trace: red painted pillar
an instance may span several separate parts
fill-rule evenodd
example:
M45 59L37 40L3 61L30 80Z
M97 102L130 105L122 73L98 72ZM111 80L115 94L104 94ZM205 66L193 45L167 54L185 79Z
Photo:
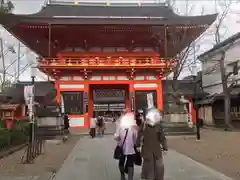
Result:
M87 121L88 124L88 128L90 124L90 119L93 115L93 88L91 88L90 84L86 84L84 85L89 87L87 88L88 94L88 112L86 116L88 116L86 118L88 122Z
M135 84L131 83L129 85L129 96L130 94L129 99L129 111L135 113L135 96L134 85Z
M60 86L58 81L55 81L55 87L57 91L56 98L56 103L59 104L60 104Z
M189 111L192 121L193 124L196 124L196 110L194 109L193 100L192 102L192 97L189 97L189 109L190 113Z
M5 121L6 127L7 129L11 129L13 126L13 120L11 119L6 119Z
M125 106L128 110L129 113L131 109L131 105L130 90L130 85L128 85L128 87L124 89L125 91Z
M162 80L159 80L157 90L157 108L161 110L163 110L163 106L162 91Z

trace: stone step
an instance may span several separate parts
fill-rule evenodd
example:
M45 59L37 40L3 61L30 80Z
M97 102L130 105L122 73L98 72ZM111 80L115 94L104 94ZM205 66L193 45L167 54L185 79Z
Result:
M190 128L186 122L179 123L167 122L163 122L164 132L165 130L166 135L170 136L171 135L175 136L180 135L193 135L195 134L195 130L194 128Z
M195 135L196 133L192 131L193 132L165 132L165 135L168 136L177 136L190 135Z
M186 127L164 127L164 131L167 132L191 132L196 130L194 128Z

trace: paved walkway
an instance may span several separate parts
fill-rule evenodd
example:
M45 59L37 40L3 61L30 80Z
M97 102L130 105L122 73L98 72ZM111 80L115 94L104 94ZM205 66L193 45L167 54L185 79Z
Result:
M72 152L66 160L61 168L55 177L55 180L120 180L116 161L112 157L115 143L112 136L106 136L102 138L89 139L89 137L85 137L79 140ZM166 170L165 180L226 180L233 180L213 170L205 166L194 161L189 158L178 153L174 151L170 151L164 158ZM140 180L140 168L136 166L135 171L135 180Z

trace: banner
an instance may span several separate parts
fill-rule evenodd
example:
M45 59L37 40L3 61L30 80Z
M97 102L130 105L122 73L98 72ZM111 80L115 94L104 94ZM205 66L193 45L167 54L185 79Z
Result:
M25 103L26 105L30 104L31 97L33 97L33 87L35 86L31 85L29 86L24 86L24 95Z
M152 93L148 93L147 96L147 102L148 108L153 108L154 107L153 94Z
M28 86L24 86L24 94L25 104L27 105L28 109L28 113L30 118L32 117L33 113L33 95L34 97L33 90L34 86L32 85Z

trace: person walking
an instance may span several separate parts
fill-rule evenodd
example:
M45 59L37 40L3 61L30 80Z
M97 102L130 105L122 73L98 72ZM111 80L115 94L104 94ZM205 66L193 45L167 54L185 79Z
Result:
M103 116L98 116L97 119L97 135L101 137L103 136L104 128L105 128L104 125L104 120Z
M121 177L121 180L125 180L125 173L129 174L128 175L128 180L133 180L134 172L134 156L136 152L135 151L135 147L137 136L137 132L135 119L133 113L127 113L121 117L120 120L119 128L118 128L116 133L115 134L115 140L117 141L118 145L118 146L122 148L122 153L119 159L119 169Z
M142 109L139 109L136 114L136 123L138 127L141 127L141 124L144 122L143 111Z
M97 124L96 114L97 113L93 112L93 115L91 119L90 120L90 134L93 139L96 135L96 122Z
M141 151L141 155L143 159L142 172L141 177L142 179L151 180L163 180L164 178L164 167L162 155L162 151L166 152L168 149L167 145L167 141L160 121L162 120L163 116L162 112L155 108L152 108L147 111L146 115L146 119L139 129L137 138L136 145L138 151Z
M69 122L69 118L67 114L65 113L63 114L64 126L64 130L67 135L69 132L70 123Z

